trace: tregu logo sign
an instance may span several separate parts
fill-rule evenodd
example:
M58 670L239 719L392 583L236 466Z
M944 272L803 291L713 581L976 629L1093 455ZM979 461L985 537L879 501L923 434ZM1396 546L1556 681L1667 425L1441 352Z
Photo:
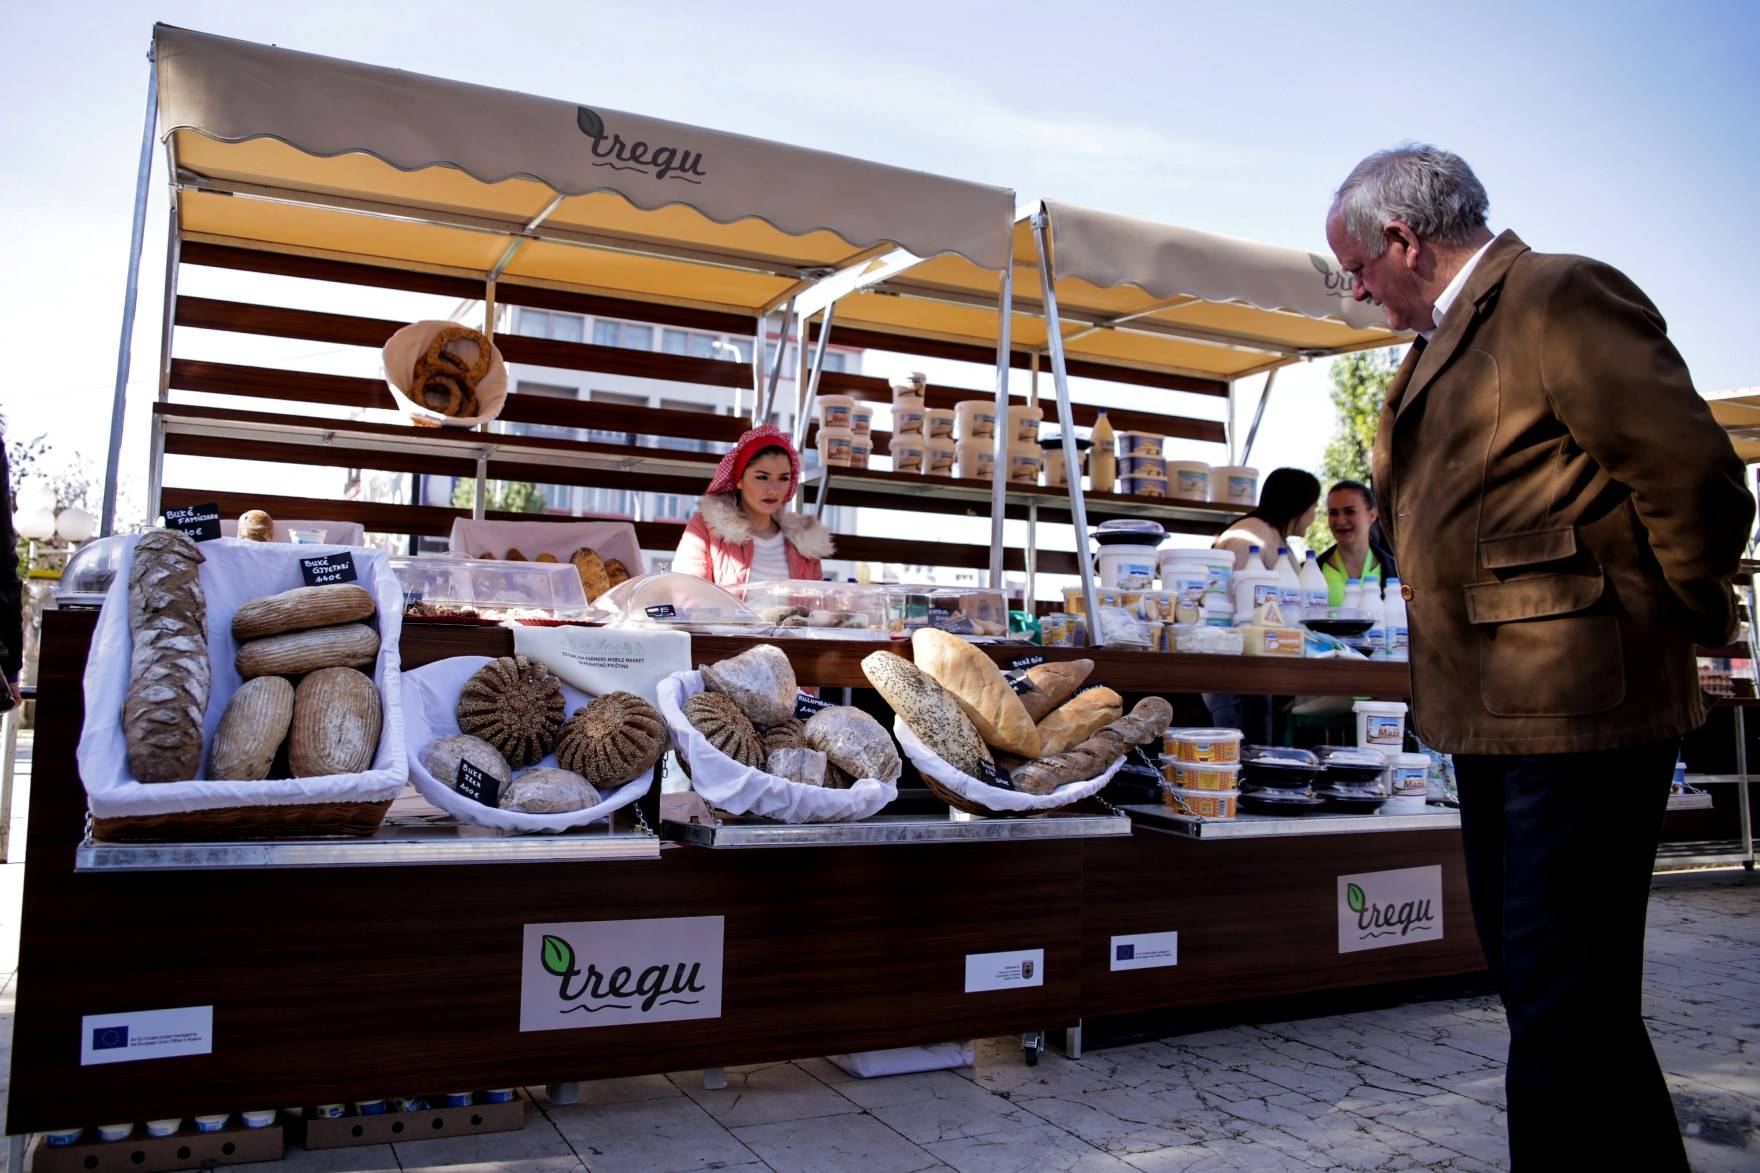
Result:
M521 1032L668 1022L721 1017L724 920L723 916L534 924L523 926L520 1026Z
M1443 939L1441 866L1437 865L1337 877L1339 953L1347 953Z
M650 144L643 140L627 141L618 133L608 130L601 115L586 106L577 106L577 126L592 142L591 152L597 161L595 165L622 171L637 171L659 180L674 179L699 185L706 176L702 152L668 145Z
M1329 296L1342 299L1351 299L1354 295L1353 290L1354 280L1353 275L1335 267L1332 263L1319 255L1310 253L1310 259L1313 266L1323 277Z

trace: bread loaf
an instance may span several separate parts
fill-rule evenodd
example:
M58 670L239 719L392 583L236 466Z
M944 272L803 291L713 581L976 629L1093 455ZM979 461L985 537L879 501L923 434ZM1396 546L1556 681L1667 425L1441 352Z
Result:
M1149 697L1138 703L1129 715L1112 721L1069 750L1037 759L1013 771L1010 778L1018 791L1035 795L1050 794L1060 786L1096 778L1134 746L1159 738L1172 718L1172 708L1163 698Z
M986 767L993 764L992 754L959 704L932 679L911 662L889 651L878 651L862 659L863 674L924 745L959 772L982 781Z
M420 752L420 762L435 779L456 790L460 762L467 761L503 786L512 780L512 771L505 759L496 748L480 738L465 733L433 739Z
M581 775L596 786L615 786L633 780L653 767L662 755L669 740L663 716L642 697L619 691L602 695L575 713L561 728L556 747L557 765Z
M987 744L1005 752L1031 758L1040 754L1039 734L1021 701L996 664L982 650L958 637L933 628L923 628L912 633L912 653L917 666L951 695Z
M759 644L723 661L700 668L707 690L729 696L753 723L767 727L784 723L793 717L798 690L795 673L785 652L772 644Z
M1086 681L1094 666L1094 660L1085 659L1039 664L1019 673L1008 674L1030 719L1037 723L1062 704Z
M744 766L762 768L766 760L763 741L756 729L732 698L716 692L700 692L689 697L681 707L682 713L697 731L718 751Z
M455 712L461 731L480 737L496 748L514 768L535 765L554 749L567 706L558 679L542 664L519 655L491 660L467 682L460 695Z
M515 776L511 784L504 789L499 804L501 809L524 813L541 814L568 813L598 805L601 800L599 792L581 775L559 768L541 767L526 770Z
M288 734L293 714L295 688L286 679L276 676L264 676L245 681L229 702L211 741L206 775L210 780L251 781L262 780L268 776L277 752Z
M824 754L827 759L855 778L871 778L895 783L903 769L900 757L889 733L870 715L854 707L834 706L818 711L805 723L804 734L808 747Z
M382 717L380 695L371 678L350 667L327 667L312 672L302 680L295 691L288 760L294 777L311 777L362 772L371 766L379 741Z
M134 548L129 576L129 619L132 641L129 687L123 707L123 727L130 770L140 782L164 782L194 779L200 770L203 749L204 717L210 689L205 595L198 578L198 567L205 559L194 541L182 533L158 529L143 536Z
M1041 741L1039 757L1060 753L1079 743L1110 722L1121 717L1123 712L1122 697L1111 688L1097 687L1081 693L1053 712L1038 725Z
M273 542L273 518L264 510L248 510L240 516L236 525L236 535L239 539L261 542Z
M371 666L377 657L380 645L379 635L371 628L359 622L337 626L290 632L241 643L235 657L235 666L240 676L246 679L267 675L298 676L321 669L336 667L359 668Z
M828 762L825 753L808 748L783 748L768 752L766 770L771 775L804 785L824 786Z
M798 719L791 719L780 724L771 726L762 732L763 747L767 755L779 749L807 747L803 722Z
M237 640L253 640L283 633L355 622L371 617L375 611L373 596L358 584L347 583L296 588L276 595L250 599L233 612L232 633Z
M597 553L589 548L583 547L577 549L571 556L570 560L579 575L587 602L591 603L606 591L610 589L611 583L604 564Z

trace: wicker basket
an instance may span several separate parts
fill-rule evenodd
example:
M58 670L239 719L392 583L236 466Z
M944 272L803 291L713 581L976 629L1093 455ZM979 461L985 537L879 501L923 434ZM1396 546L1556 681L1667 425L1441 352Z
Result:
M349 838L369 837L375 834L391 805L391 799L379 802L340 802L218 808L161 815L91 818L92 835L95 840L110 842L221 841L258 839Z

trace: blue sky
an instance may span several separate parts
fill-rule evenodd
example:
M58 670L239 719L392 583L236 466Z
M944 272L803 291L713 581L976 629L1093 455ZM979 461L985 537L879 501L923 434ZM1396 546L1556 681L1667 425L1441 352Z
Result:
M1440 143L1466 156L1491 192L1493 228L1514 228L1536 249L1593 254L1626 270L1659 304L1702 389L1760 384L1760 362L1751 345L1759 303L1744 259L1760 178L1760 3L1373 6L898 2L875 4L549 3L160 3L9 4L2 24L14 51L0 79L0 147L10 164L0 184L10 274L0 298L14 341L0 398L14 438L45 431L101 462L152 20L821 147L1195 227L1319 250L1330 188L1366 152L1410 137ZM1319 367L1281 376L1262 462L1317 464L1329 417ZM164 223L162 175L157 175L148 232L128 467L143 476L142 400L152 396Z

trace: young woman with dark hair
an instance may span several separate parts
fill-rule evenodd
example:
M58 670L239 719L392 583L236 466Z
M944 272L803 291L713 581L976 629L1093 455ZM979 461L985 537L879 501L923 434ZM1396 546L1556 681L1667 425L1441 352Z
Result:
M724 587L777 579L821 580L821 560L835 553L831 535L816 518L786 508L800 480L800 461L788 436L767 424L746 432L722 460L681 541L673 563L675 572L692 574Z
M1318 561L1328 585L1330 607L1341 607L1348 578L1359 578L1366 584L1373 582L1379 587L1389 579L1398 577L1392 553L1376 540L1377 509L1375 496L1370 486L1355 480L1343 480L1333 486L1327 498L1327 519L1335 544L1319 555Z
M1235 554L1235 570L1246 567L1251 546L1260 546L1262 562L1268 568L1275 568L1278 547L1287 545L1291 536L1302 534L1313 521L1320 493L1320 482L1313 475L1300 469L1278 468L1269 474L1261 488L1259 503L1255 509L1229 526L1213 543L1214 548L1229 550Z

